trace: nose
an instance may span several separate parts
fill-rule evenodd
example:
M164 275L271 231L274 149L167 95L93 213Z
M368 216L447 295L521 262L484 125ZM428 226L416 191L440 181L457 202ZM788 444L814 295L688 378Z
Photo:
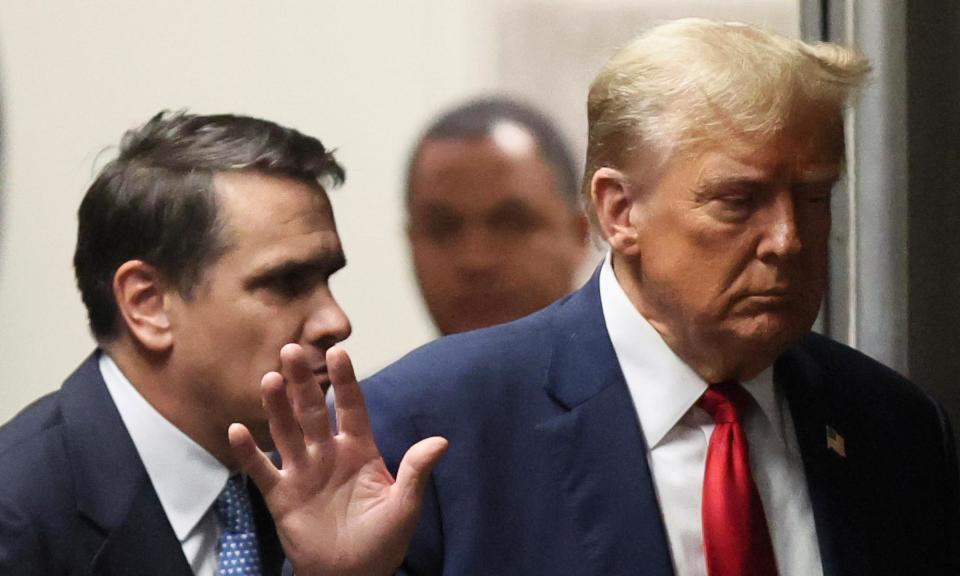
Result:
M803 248L797 217L796 201L787 189L775 195L771 202L767 220L764 230L764 234L758 246L758 254L762 260L773 258L782 259L797 255Z
M335 344L348 338L353 330L348 317L336 301L327 287L326 288L318 291L311 303L312 309L305 323L302 334L304 343L326 350Z
M481 276L490 272L494 269L498 258L504 255L498 254L490 239L489 234L482 227L474 226L465 230L460 240L456 256L456 265L463 274L470 276Z

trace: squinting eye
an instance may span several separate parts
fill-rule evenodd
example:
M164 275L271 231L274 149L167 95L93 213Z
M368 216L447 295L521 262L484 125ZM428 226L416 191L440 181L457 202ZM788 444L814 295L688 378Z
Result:
M753 208L756 199L751 195L733 195L731 196L725 196L718 199L721 205L724 214L733 217L739 217L746 216Z
M306 291L308 282L305 275L299 272L289 272L283 274L276 279L275 285L278 291L284 295L290 297L296 296Z
M752 205L753 201L752 197L748 196L736 196L730 197L721 198L721 201L728 206L734 208L744 208L748 207Z
M287 298L296 298L306 294L313 290L317 285L328 280L329 276L325 273L318 270L292 270L281 274L274 278L269 285L275 292Z
M743 221L749 218L755 208L756 202L756 195L750 193L730 192L716 195L708 205L710 211L719 221L734 223Z

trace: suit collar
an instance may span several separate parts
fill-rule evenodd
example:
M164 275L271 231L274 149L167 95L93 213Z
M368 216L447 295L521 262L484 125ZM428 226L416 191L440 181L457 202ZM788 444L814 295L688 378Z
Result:
M646 454L647 449L632 401L607 332L601 308L598 277L596 272L585 286L558 304L552 319L553 347L545 388L547 393L562 407L561 413L543 421L536 427L563 492L562 505L567 507L580 538L579 543L595 574L643 574L653 576L669 576L673 574L672 562Z
M545 386L548 394L565 408L570 410L595 396L609 386L623 384L623 378L602 314L599 289L599 266L584 287L572 294L566 299L558 303L551 332L554 336L551 362Z
M134 387L107 353L101 353L99 360L99 369L112 399L131 438L178 539L182 542L197 527L223 489L230 474L229 470L211 454L158 412Z
M190 576L192 572L155 493L135 448L110 397L97 365L98 353L93 353L67 380L61 390L62 408L66 431L66 447L71 463L79 515L85 521L78 537L81 546L89 551L91 573L108 575L145 571L182 576Z
M67 444L77 495L79 512L104 531L115 529L123 522L132 501L149 480L135 448L111 399L99 371L98 352L91 355L66 381L61 390L63 416L67 430Z
M66 380L60 392L62 409L66 430L66 449L70 459L79 515L83 521L78 545L90 549L91 574L155 573L176 576L192 576L192 572L182 552L182 547L171 526L133 443L109 394L98 367L99 352L95 352ZM283 553L271 519L259 493L251 487L251 493L265 574L280 574Z

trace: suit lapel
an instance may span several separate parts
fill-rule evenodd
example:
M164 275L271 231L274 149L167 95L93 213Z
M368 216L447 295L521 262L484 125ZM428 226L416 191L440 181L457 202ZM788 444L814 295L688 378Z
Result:
M121 523L110 531L91 563L91 574L101 575L140 574L155 574L192 576L192 571L183 554L181 545L168 521L160 503L148 480L138 491Z
M90 565L89 573L104 576L137 573L157 573L175 576L191 576L192 572L184 556L179 542L171 528L137 452L109 395L98 368L97 354L92 354L65 383L62 389L63 416L68 431L65 435L77 499L80 530L77 543L71 543L76 553L76 565Z
M608 336L600 304L598 274L594 273L589 283L565 302L555 318L555 343L545 391L564 409L563 413L541 423L537 428L552 453L552 461L564 495L563 504L570 508L585 554L593 565L595 574L636 574L666 576L673 575L671 558L646 454L646 448L633 403Z
M858 468L858 462L866 458L866 443L858 441L854 430L847 428L835 398L835 391L827 386L820 368L801 346L796 346L780 357L775 366L775 377L786 393L798 439L814 516L819 547L825 576L873 573L869 561L870 554L864 536L866 532L860 496L864 491L855 472ZM843 449L828 446L828 430L832 430L844 438Z

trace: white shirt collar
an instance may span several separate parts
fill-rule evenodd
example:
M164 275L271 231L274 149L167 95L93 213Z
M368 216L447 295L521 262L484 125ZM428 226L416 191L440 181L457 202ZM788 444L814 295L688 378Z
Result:
M613 271L611 257L608 252L600 270L599 285L602 311L610 339L638 414L639 421L649 449L653 450L698 400L709 385L671 349L656 330L635 308L620 285ZM755 398L763 414L778 432L782 429L779 405L773 385L772 368L768 368L755 378L742 385Z
M134 387L107 353L102 352L99 359L99 368L109 391L144 465L166 515L179 540L183 542L197 526L221 492L229 476L229 471L212 455L162 416Z
M749 381L742 382L742 385L753 398L759 407L761 412L773 426L773 430L777 431L778 435L782 436L783 432L781 424L781 405L778 398L778 393L775 387L773 377L773 367L768 367L757 376Z

